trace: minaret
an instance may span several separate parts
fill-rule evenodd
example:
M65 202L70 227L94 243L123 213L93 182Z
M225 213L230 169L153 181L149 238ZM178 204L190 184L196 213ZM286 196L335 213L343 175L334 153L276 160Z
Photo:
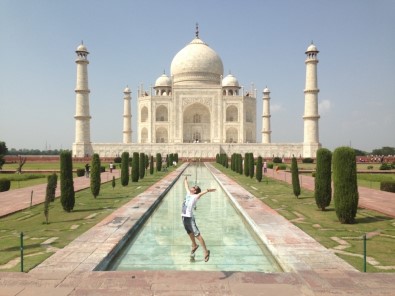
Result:
M89 63L87 57L89 53L86 48L83 44L79 45L76 51L77 56L76 60L77 68L77 76L75 92L76 94L76 112L74 117L76 121L75 132L75 142L73 145L73 155L78 157L89 156L92 154L92 150L90 136L90 120L91 118L89 108L89 95L90 91L88 87L88 74L87 67Z
M306 67L306 81L304 93L305 93L305 106L303 119L304 121L304 134L303 153L303 157L316 157L316 150L321 146L319 142L319 128L318 121L320 117L318 113L318 93L319 91L317 81L317 65L319 61L317 57L318 51L315 45L312 42L305 52L307 56L305 61Z
M131 111L131 90L127 86L124 90L124 102L123 123L123 143L125 144L130 143L132 142L132 138L131 119L132 118Z
M270 90L266 87L263 91L263 102L262 123L262 142L263 144L267 144L271 143L270 119L271 115L270 114Z

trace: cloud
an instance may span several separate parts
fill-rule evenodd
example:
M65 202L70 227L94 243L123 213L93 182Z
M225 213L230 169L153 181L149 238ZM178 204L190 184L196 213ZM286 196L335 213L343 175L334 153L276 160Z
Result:
M320 102L318 107L319 109L319 114L323 114L329 112L331 108L331 104L329 100L324 100Z

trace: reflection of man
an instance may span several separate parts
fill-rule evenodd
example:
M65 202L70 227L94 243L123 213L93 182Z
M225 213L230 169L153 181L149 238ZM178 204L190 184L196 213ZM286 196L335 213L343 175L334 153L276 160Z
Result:
M192 246L191 255L192 257L199 246L196 242L195 238L197 238L202 246L204 250L205 262L209 261L210 255L210 250L207 249L205 242L196 224L195 219L193 214L193 210L196 204L200 197L209 192L215 191L217 189L208 189L202 193L199 186L194 186L190 188L188 184L187 177L185 177L184 183L187 193L184 201L182 207L182 218L184 227L192 242Z

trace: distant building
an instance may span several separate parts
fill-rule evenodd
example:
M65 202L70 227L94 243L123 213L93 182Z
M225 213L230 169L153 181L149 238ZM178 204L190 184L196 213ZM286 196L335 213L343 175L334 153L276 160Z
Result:
M141 86L138 91L137 106L137 143L132 143L131 91L128 87L124 89L123 143L92 143L90 137L90 123L88 73L87 66L89 62L87 58L89 53L82 43L76 50L77 56L76 113L74 117L76 122L75 141L73 145L73 156L80 157L97 153L101 156L112 157L120 155L124 152L143 152L147 154L161 153L165 155L169 153L178 153L179 157L193 158L197 157L212 158L219 153L240 153L253 152L255 156L271 157L273 156L290 157L294 156L315 157L316 150L321 147L318 136L318 114L317 57L318 51L312 43L306 51L306 75L304 129L304 143L271 144L270 116L270 90L266 87L263 92L262 133L262 143L256 143L256 90L252 89L247 92L240 86L236 77L231 74L223 77L223 64L220 56L201 39L197 30L195 38L175 55L171 64L169 77L164 73L157 79L153 88L146 90Z

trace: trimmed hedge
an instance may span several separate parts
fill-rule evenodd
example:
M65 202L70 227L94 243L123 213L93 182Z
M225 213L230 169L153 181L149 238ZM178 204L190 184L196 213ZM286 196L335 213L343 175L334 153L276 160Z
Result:
M380 184L380 189L381 191L385 191L395 193L395 181L382 181Z
M9 190L11 185L11 181L7 179L0 179L0 192L4 192Z
M357 211L359 198L357 182L356 157L355 150L349 147L340 147L335 149L332 159L333 165L333 196L335 207L337 217L342 224L349 224L354 223Z
M317 150L316 156L317 164L316 162L315 182L315 186L314 195L317 207L323 211L330 205L332 193L331 182L331 178L332 155L331 151L325 148L321 148Z
M81 168L79 168L76 170L76 174L79 178L80 177L85 175L85 169Z
M122 153L121 172L121 185L123 186L127 186L129 182L129 154L128 152L124 152Z

